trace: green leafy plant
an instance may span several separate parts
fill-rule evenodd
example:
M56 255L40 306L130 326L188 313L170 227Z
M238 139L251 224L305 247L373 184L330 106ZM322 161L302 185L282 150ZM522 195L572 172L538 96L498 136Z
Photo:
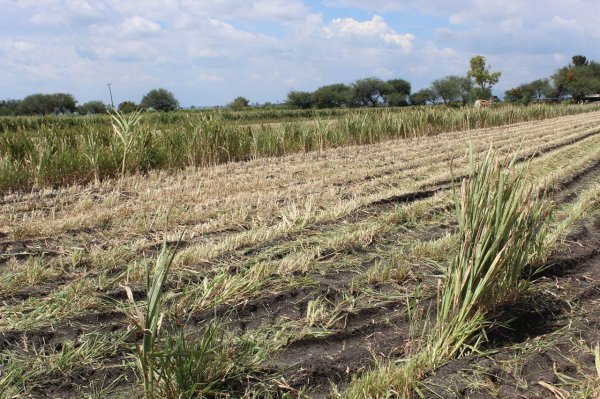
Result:
M518 294L520 278L527 263L542 245L545 231L544 227L548 212L547 206L533 192L533 188L525 179L525 168L519 171L515 168L516 156L509 160L500 160L491 148L480 163L475 160L472 146L470 146L470 175L462 181L459 198L455 191L456 214L459 227L459 250L447 273L446 280L439 298L436 332L438 336L432 348L434 356L444 359L455 356L467 348L476 349L484 336L476 333L486 325L485 314L497 305Z
M160 332L165 318L164 308L165 296L163 288L176 252L168 249L165 240L151 279L147 273L147 293L145 306L137 303L134 298L132 289L124 286L130 303L126 311L133 326L141 335L141 341L135 344L136 365L142 380L146 399L162 398L172 399L214 397L242 388L243 381L268 357L264 346L259 345L256 340L243 336L235 336L227 331L226 324L222 319L215 318L207 322L204 327L193 333L186 334L184 325L178 324L170 331Z
M119 138L123 145L122 158L121 176L125 176L126 161L127 155L133 143L135 136L135 128L142 118L142 110L137 110L128 114L126 114L115 109L110 109L109 113L112 119L111 124L114 134Z
M215 318L208 322L201 331L196 339L188 337L181 328L174 334L166 337L161 343L161 350L155 354L155 368L159 383L155 387L155 397L162 398L196 398L229 396L236 391L240 391L252 374L266 358L266 353L256 341L243 336L237 337L227 332L225 321Z
M485 317L495 306L517 295L524 268L542 246L545 235L544 225L548 214L547 206L526 180L526 169L517 170L515 166L517 157L501 160L491 148L481 162L477 161L470 146L468 176L463 179L459 195L454 191L456 213L459 229L458 251L453 261L449 264L444 283L439 283L437 318L425 321L423 331L432 323L432 331L428 337L424 335L419 348L399 364L380 362L377 367L360 378L353 380L348 390L341 396L347 399L364 398L413 397L414 392L423 397L419 384L426 374L453 358L468 351L478 351L485 338L485 329L489 324Z
M154 169L175 169L191 166L203 167L227 162L313 151L349 145L362 145L393 139L430 136L443 132L473 129L562 116L597 110L598 106L555 105L539 104L527 107L505 105L490 109L431 107L350 109L304 110L201 111L141 114L139 110L129 114L112 110L109 115L77 117L4 117L0 122L0 190L60 184L64 185L101 180L129 172L146 171Z
M137 330L142 333L142 343L136 343L137 366L141 373L145 392L147 398L153 398L157 379L161 375L156 371L155 356L159 339L159 334L164 315L161 311L163 302L163 296L162 289L175 255L175 251L167 249L165 238L161 252L158 258L155 270L151 280L148 272L146 276L147 296L146 307L139 306L134 299L133 292L129 287L124 286L131 306L126 310L130 320Z

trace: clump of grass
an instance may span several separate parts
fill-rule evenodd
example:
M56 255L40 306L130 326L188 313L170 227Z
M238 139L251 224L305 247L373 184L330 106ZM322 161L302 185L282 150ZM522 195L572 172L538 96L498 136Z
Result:
M142 335L142 343L136 343L136 363L142 377L145 396L150 399L155 397L156 390L155 386L160 385L161 373L157 368L156 357L158 351L159 335L164 315L162 311L163 301L163 294L162 289L175 255L175 251L171 251L167 247L165 238L151 281L148 273L146 274L147 298L146 306L142 307L135 302L132 291L128 286L124 286L131 305L127 309L128 316L133 325Z
M122 144L122 158L121 175L125 176L126 159L135 138L135 129L142 117L140 109L128 114L123 113L115 109L109 111L113 122L111 123L113 131L116 137L118 137ZM92 159L93 155L89 155L87 158Z
M421 348L400 363L380 362L377 368L354 380L342 397L347 398L370 398L409 397L415 392L419 393L418 382L430 371L451 359L468 351L477 351L485 338L486 316L495 306L516 296L519 292L521 275L528 262L542 246L545 231L544 226L548 213L547 207L526 180L525 169L517 171L515 167L516 158L501 160L491 148L481 162L476 162L471 146L468 176L462 182L459 196L455 194L456 213L459 227L459 241L457 253L446 272L445 282L439 284L437 316L433 321L433 329L430 335L421 340Z
M135 302L132 291L129 287L125 287L130 304L127 312L130 320L142 337L141 343L136 343L135 353L137 367L142 380L145 397L149 399L160 398L170 399L216 397L230 396L232 391L243 390L244 382L248 377L266 358L266 351L253 340L243 336L236 336L227 332L226 325L222 320L214 319L208 322L198 334L186 334L184 325L178 325L175 330L161 333L161 329L165 315L163 311L165 299L163 291L163 287L176 252L168 249L165 240L152 277L147 276L147 301L144 307Z
M176 333L165 338L161 343L161 349L155 355L155 367L158 384L154 384L154 398L189 398L222 397L231 396L233 392L242 390L247 384L253 372L257 372L260 365L266 358L266 352L253 340L243 336L237 337L226 331L226 325L222 320L212 319L202 330L199 339L195 340L190 339L181 329Z
M476 349L483 336L475 333L486 325L485 314L499 304L517 295L519 291L520 278L527 263L542 248L548 211L542 200L537 198L531 185L525 180L525 168L518 172L514 166L516 157L509 161L499 159L492 149L480 163L475 162L471 147L469 177L463 180L460 192L460 199L456 198L456 213L459 226L459 247L456 257L450 265L442 292L439 297L436 332L438 336L432 349L434 358L447 359L461 353L465 348Z

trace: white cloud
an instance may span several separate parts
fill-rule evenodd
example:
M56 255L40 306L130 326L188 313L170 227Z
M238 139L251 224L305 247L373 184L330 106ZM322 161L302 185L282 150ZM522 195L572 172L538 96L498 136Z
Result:
M161 26L157 23L144 18L137 15L131 17L126 19L121 26L124 34L129 35L142 34L153 33L157 33L161 30Z
M381 16L376 15L370 20L362 22L358 21L353 18L337 18L332 21L329 26L324 29L328 37L345 35L349 34L370 36L371 35L382 35L390 31L391 29Z
M573 18L569 19L558 16L554 16L551 21L551 24L558 27L562 27L572 29L576 29L580 28L579 24L577 23L576 19Z
M588 0L391 0L328 0L321 2L294 0L222 0L216 1L172 0L0 0L0 78L8 96L15 97L43 90L71 91L83 101L103 97L108 80L123 99L139 100L144 93L156 86L170 88L185 105L223 104L242 94L253 101L281 101L290 88L312 90L323 84L352 81L367 76L378 76L386 79L398 77L412 81L414 90L426 86L434 79L450 74L464 74L473 55L484 54L495 69L503 72L498 91L534 78L549 76L557 67L567 64L573 54L580 53L591 59L600 59L600 50L593 44L600 40L600 15L597 11L597 2ZM324 8L324 3L334 8Z
M143 41L136 40L128 41L107 41L98 40L96 43L78 47L77 51L80 56L94 60L105 61L110 60L114 61L135 62L151 60L156 59L157 55L155 48Z
M436 58L441 58L448 59L457 57L460 54L454 49L449 47L439 48L433 44L429 43L424 47L424 52L430 56Z
M34 42L26 40L16 40L8 39L10 40L0 41L0 49L13 53L18 52L22 53L30 50L34 50L36 46L35 46Z
M393 43L406 50L411 50L413 46L414 35L410 34L387 33L383 35L383 38L386 43Z
M90 25L89 29L92 34L107 37L137 37L152 36L161 32L162 28L158 23L137 15L125 18L121 23L108 24L104 23Z
M378 38L385 43L393 44L407 51L411 50L414 37L412 34L399 34L387 24L381 16L374 15L371 20L363 21L358 21L353 18L339 18L335 19L323 29L327 38L346 37L374 37Z
M205 81L214 82L223 81L223 79L221 76L214 74L205 73L201 73L196 76L197 81Z

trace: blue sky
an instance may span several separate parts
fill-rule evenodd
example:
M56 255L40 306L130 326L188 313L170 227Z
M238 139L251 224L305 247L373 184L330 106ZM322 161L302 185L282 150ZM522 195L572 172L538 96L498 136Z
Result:
M69 92L82 103L91 100L110 101L106 83L111 82L116 103L127 100L138 102L150 89L163 87L173 92L184 106L224 105L241 94L252 102L283 101L289 89L312 90L329 83L350 83L359 78L374 76L384 79L402 78L411 82L414 90L429 86L432 80L451 74L466 74L471 56L483 54L494 69L503 73L494 92L500 93L516 85L550 75L558 68L568 63L573 54L585 54L589 59L600 60L600 3L595 0L395 0L128 0L0 0L0 99L20 98L33 93Z

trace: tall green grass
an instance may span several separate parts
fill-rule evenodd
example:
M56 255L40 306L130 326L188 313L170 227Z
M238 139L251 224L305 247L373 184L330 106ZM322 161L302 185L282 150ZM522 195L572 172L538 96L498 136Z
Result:
M456 257L450 265L439 300L435 338L431 351L431 358L449 359L467 349L476 349L485 335L477 333L486 326L485 316L497 306L517 296L524 268L534 256L538 256L544 242L548 209L543 200L539 198L525 178L525 169L517 171L515 167L516 156L511 160L501 160L491 149L480 163L475 162L471 147L469 177L463 180L460 191L460 198L456 198L456 212L459 229L459 247Z
M548 215L547 206L527 182L524 170L518 171L514 167L516 156L511 160L499 158L491 149L482 161L475 161L471 147L469 175L462 182L459 195L455 195L456 211L459 228L459 240L457 254L448 267L444 281L439 287L437 314L435 318L426 321L420 349L399 364L381 362L376 369L353 381L341 397L348 399L368 398L415 397L415 392L423 397L419 389L419 382L425 375L451 359L466 352L479 350L486 337L485 330L489 325L487 318L497 305L507 303L521 292L520 283L524 268L542 246L545 235L544 225Z
M340 146L370 144L389 139L428 136L447 131L472 129L561 116L600 109L592 106L584 107L573 105L537 105L528 107L510 106L483 109L469 108L416 107L397 109L337 110L335 119L319 116L312 120L272 124L248 124L227 119L225 112L210 112L163 114L145 114L137 125L128 132L126 141L114 132L110 116L76 117L34 117L0 118L0 190L80 183L131 173L141 173L154 169L178 169L190 166L200 167L230 162L319 150Z

